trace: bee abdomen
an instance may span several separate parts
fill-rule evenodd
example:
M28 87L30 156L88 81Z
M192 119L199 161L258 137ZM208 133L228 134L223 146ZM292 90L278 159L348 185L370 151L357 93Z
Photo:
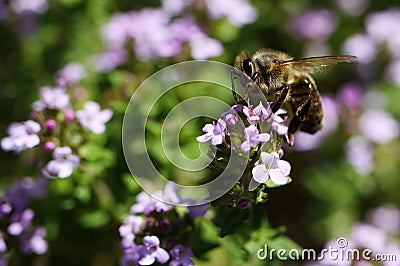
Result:
M318 91L314 90L312 94L314 94L312 98L312 100L310 108L305 120L301 123L300 130L307 133L313 134L322 128L322 124L323 116L322 106L320 98Z

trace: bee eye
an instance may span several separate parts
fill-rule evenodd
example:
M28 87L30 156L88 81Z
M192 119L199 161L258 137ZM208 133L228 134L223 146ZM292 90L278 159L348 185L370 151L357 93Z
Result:
M252 76L253 70L253 64L251 60L250 59L246 59L245 61L244 59L242 66L245 73L246 74L250 77Z
M273 60L273 63L276 64L280 64L280 61L278 60Z

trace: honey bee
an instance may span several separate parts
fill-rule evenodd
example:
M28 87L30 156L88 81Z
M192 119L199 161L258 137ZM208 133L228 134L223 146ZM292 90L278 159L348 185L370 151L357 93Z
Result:
M294 141L293 134L298 130L308 133L313 134L322 128L323 113L320 95L313 79L310 75L324 70L328 67L341 62L351 62L358 58L354 56L329 56L313 57L301 59L294 59L286 53L281 51L270 49L261 49L250 57L247 53L243 52L236 57L234 66L259 86L263 94L268 98L273 100L271 107L273 113L278 111L284 103L288 103L294 113L288 127L288 142L291 147ZM236 102L238 101L234 86L232 88L234 97Z

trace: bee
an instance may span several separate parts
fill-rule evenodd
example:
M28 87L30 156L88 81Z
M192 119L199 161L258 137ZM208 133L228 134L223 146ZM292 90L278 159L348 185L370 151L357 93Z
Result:
M294 59L286 53L281 51L270 49L261 49L250 57L247 53L243 52L236 57L234 66L248 77L253 82L257 84L266 97L273 100L270 110L274 113L280 109L284 103L288 103L292 110L293 115L288 127L288 142L291 147L294 141L293 134L299 130L308 133L313 134L322 128L323 112L321 102L321 98L313 78L309 75L323 71L328 67L341 62L351 62L358 58L354 56L328 56L314 57L299 59ZM235 101L238 102L234 86L232 88ZM245 95L247 99L250 95ZM243 77L241 81L243 85Z

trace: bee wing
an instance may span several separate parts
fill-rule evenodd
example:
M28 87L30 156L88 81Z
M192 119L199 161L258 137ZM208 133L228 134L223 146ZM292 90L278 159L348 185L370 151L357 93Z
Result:
M327 68L341 62L350 62L355 60L358 58L355 56L324 56L320 57L315 57L293 60L285 61L281 63L282 66L286 66L299 71L304 72L311 74L317 73L323 71Z

